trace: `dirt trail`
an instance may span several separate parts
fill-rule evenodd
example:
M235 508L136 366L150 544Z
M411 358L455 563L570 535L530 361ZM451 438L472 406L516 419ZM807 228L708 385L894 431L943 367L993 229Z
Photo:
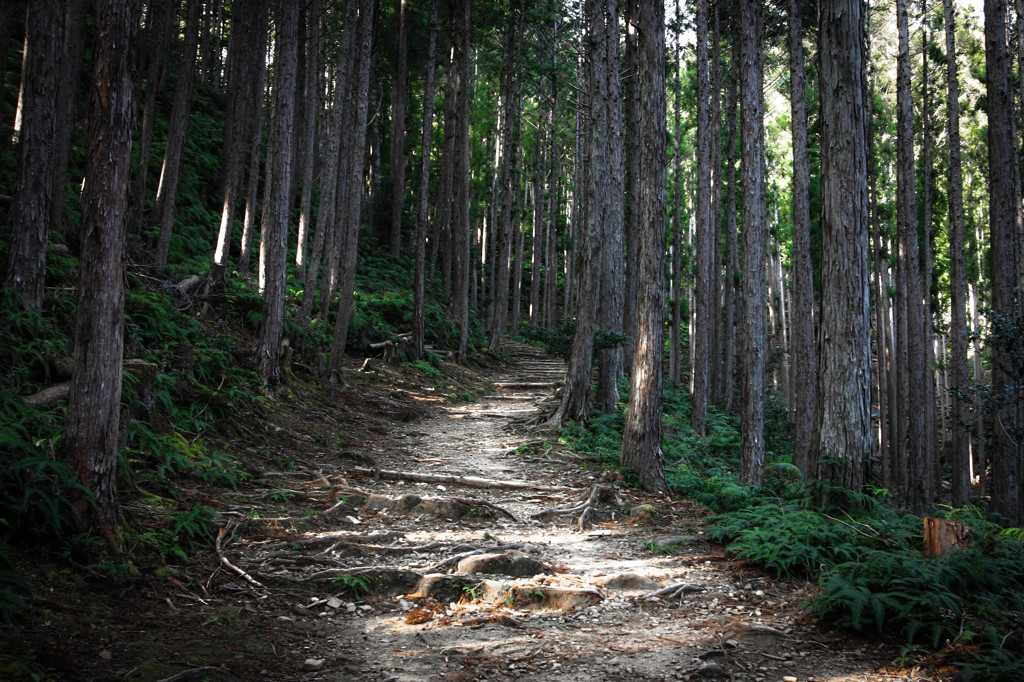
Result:
M340 460L339 468L372 472L342 479L320 470L321 488L331 506L302 520L260 519L240 521L230 528L224 557L234 564L238 592L248 588L257 598L246 609L277 631L287 663L262 671L265 678L313 680L654 680L717 679L762 681L914 680L914 672L886 668L897 653L892 646L821 631L806 607L815 587L801 582L778 582L729 558L705 540L702 511L685 502L651 498L621 484L613 474L544 444L556 434L530 424L551 402L564 368L532 347L507 342L512 360L505 375L492 378L495 390L477 402L444 406L427 418L396 426L388 435L351 453L361 460ZM489 485L389 479L388 471L505 481ZM289 542L273 541L284 529Z

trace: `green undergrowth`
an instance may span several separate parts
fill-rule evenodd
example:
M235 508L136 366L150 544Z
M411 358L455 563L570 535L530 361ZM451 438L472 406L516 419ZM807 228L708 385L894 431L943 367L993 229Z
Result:
M836 498L851 502L846 509L819 510L808 507L809 494L799 470L791 464L792 426L779 399L770 397L766 411L766 463L761 487L739 485L740 422L736 416L708 409L706 436L700 437L689 427L690 409L688 392L672 384L665 388L662 449L666 460L666 477L673 491L714 511L709 523L710 536L733 554L765 569L779 579L795 577L818 580L821 590L812 605L822 619L857 632L876 633L903 644L903 661L955 666L964 680L1024 680L1024 529L1005 529L975 507L936 510L933 514L969 525L974 542L933 559L923 553L923 517L894 508L886 490L870 489L873 494L845 492ZM616 413L592 415L587 424L568 423L561 433L562 442L577 452L588 454L601 466L618 467L625 407L622 403ZM629 386L622 383L619 390L624 399Z

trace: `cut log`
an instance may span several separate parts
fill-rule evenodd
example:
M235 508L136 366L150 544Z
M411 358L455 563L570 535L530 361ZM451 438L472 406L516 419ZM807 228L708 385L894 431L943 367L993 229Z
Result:
M381 469L353 468L348 471L353 474L390 480L402 480L463 486L467 487L528 490L542 490L546 491L563 489L549 486L522 481L511 481L487 479L470 476L461 476L394 471Z
M31 407L42 407L67 397L71 384L70 380L42 389L35 393L24 398L25 404Z
M964 524L934 517L927 517L923 519L924 527L924 546L926 555L930 557L937 557L947 552L953 547L964 547L969 546L971 538L971 530Z

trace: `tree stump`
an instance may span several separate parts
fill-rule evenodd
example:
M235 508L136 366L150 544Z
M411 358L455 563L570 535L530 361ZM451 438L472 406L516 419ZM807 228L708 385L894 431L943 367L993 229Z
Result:
M926 556L937 557L947 552L953 547L968 547L971 539L971 531L965 524L927 516L924 520L924 544Z

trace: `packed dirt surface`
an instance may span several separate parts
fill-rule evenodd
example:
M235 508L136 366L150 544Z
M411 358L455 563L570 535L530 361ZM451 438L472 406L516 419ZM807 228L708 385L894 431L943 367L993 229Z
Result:
M331 439L283 425L265 425L288 470L264 472L274 486L210 502L225 520L220 537L204 563L139 578L115 600L75 615L79 631L70 631L57 596L49 601L55 623L37 623L8 637L8 649L22 647L43 679L174 680L586 680L698 680L801 681L938 680L938 674L891 666L899 650L886 642L854 638L819 623L807 606L817 587L800 581L779 582L728 555L705 539L704 511L688 502L652 497L625 485L616 474L565 450L541 418L551 410L564 367L532 347L510 342L503 347L507 358L480 400L459 403L392 381L386 362L368 363L360 369L388 390L340 390L345 406L325 404L296 418L295 424L338 423ZM373 401L392 420L346 421L362 401ZM89 582L78 589L99 593L109 587Z

